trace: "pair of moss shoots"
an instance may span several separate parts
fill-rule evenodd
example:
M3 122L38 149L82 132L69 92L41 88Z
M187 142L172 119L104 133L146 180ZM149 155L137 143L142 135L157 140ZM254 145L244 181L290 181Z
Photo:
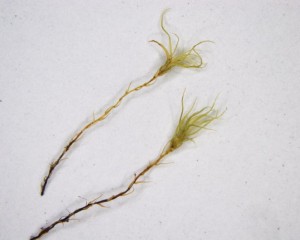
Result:
M133 175L133 179L129 183L126 188L115 194L109 197L100 199L102 195L98 198L87 203L83 206L71 212L67 215L58 219L52 223L42 228L39 233L35 236L31 237L30 240L34 240L39 239L50 231L58 225L66 223L75 218L72 218L79 213L87 210L92 207L96 206L105 207L104 205L117 199L128 195L134 191L134 186L138 184L144 183L143 179L142 179L144 175L157 166L163 163L162 161L166 156L182 146L187 141L193 141L193 140L201 130L205 129L211 123L222 116L224 112L220 114L215 109L215 103L208 107L203 108L197 111L194 111L194 103L190 110L184 113L184 107L183 96L182 99L182 108L179 120L176 128L171 138L166 145L164 149L158 157L143 168L140 172Z
M178 53L177 49L179 41L179 37L175 34L175 36L177 39L175 46L173 47L173 43L171 36L164 26L164 12L161 17L161 21L160 23L162 31L165 33L168 39L168 45L166 46L159 42L155 40L149 41L155 43L159 45L163 50L166 58L164 63L158 69L151 79L135 87L129 86L120 98L116 100L114 104L109 107L99 116L95 118L95 117L88 123L78 132L74 134L74 135L64 148L58 158L51 163L48 170L46 175L43 180L41 186L41 195L44 195L45 190L48 182L53 173L57 166L61 163L65 156L71 148L79 139L86 131L98 123L106 119L122 102L127 96L133 93L142 89L150 86L156 82L157 78L169 72L172 68L176 67L187 68L203 68L205 65L200 55L197 51L196 48L201 44L209 41L203 41L199 42L193 46L188 50Z

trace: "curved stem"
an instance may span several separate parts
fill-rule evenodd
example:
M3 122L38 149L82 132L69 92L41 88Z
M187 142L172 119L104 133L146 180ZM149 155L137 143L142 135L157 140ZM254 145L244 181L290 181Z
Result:
M118 100L112 105L106 109L104 113L100 116L98 118L94 119L86 125L78 132L77 132L65 147L61 153L58 158L51 163L47 173L42 182L41 187L41 193L40 191L41 196L43 196L49 180L55 169L62 161L65 155L70 149L79 139L87 130L99 122L103 121L105 119L109 116L111 112L119 106L123 100L125 98L130 94L134 92L138 91L143 88L147 87L153 84L161 74L160 74L159 70L150 80L134 88L130 89L130 84L128 88Z
M104 207L102 204L113 201L114 200L120 197L123 197L128 195L133 188L135 184L138 184L143 182L138 180L154 167L159 165L164 157L174 151L175 149L169 146L168 148L163 151L157 159L151 162L143 169L137 174L134 174L134 178L133 179L128 185L125 189L118 193L107 198L100 200L94 200L87 203L86 205L75 210L64 217L62 217L55 221L51 224L46 227L43 227L39 233L35 236L31 237L30 240L34 240L39 239L44 235L46 234L56 226L60 224L63 224L69 222L73 216L94 206L99 206Z

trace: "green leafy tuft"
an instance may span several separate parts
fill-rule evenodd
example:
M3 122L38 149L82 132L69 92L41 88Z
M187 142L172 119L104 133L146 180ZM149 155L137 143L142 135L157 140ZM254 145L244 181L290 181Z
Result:
M215 105L216 99L211 106L207 106L197 111L193 111L195 106L195 102L189 110L184 114L184 95L183 93L181 105L182 107L180 116L179 121L174 134L170 141L170 148L175 149L179 148L184 142L188 141L192 141L196 137L197 133L203 129L207 129L207 126L215 120L219 119L225 112L220 113L215 109Z
M153 42L159 45L163 50L165 54L166 58L165 62L160 68L157 73L158 76L162 75L166 73L174 67L191 68L202 68L206 66L206 65L203 61L201 55L197 52L196 48L203 43L208 42L213 42L208 40L198 42L198 43L193 46L188 50L182 51L179 53L177 52L179 40L178 34L174 34L177 39L175 46L173 47L172 39L170 34L166 29L164 25L164 16L166 12L165 10L162 14L160 24L163 31L166 35L168 39L168 45L167 47L165 46L161 43L155 40L152 40L149 42Z

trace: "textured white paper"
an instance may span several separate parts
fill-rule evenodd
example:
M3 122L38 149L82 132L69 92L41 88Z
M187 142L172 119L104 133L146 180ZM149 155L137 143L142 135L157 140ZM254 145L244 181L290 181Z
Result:
M110 204L108 209L96 207L75 217L73 221L50 232L44 240L114 239L173 240L298 240L300 235L300 110L299 106L300 80L299 58L300 54L300 1L241 1L237 0L225 1L98 1L94 0L82 1L1 1L0 3L0 240L28 239L43 226L77 208L100 195L108 196L122 189L131 179L133 174L158 155L174 130L180 111L180 100L185 87L187 105L197 98L199 107L209 104L220 94L217 104L221 109L228 108L222 120L211 126L215 131L202 132L195 143L188 143L180 150L169 155L164 161L172 163L153 170L146 178L150 183L136 186L134 194ZM160 13L167 8L172 8L166 15L166 28L179 35L181 48L187 48L201 40L212 40L216 44L203 44L199 49L208 66L201 71L177 69L162 77L152 87L132 95L110 117L87 133L76 145L54 174L43 197L39 197L40 183L50 163L57 156L74 132L111 104L133 80L134 85L150 79L163 60L163 52L148 41L154 39L167 43L159 25Z

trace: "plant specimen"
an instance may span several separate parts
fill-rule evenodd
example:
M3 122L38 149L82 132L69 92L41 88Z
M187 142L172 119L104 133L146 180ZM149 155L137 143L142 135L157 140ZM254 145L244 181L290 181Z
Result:
M144 167L139 173L135 173L131 181L126 188L115 194L109 197L105 198L99 199L102 195L96 199L86 203L85 205L71 212L67 215L58 219L49 225L45 227L41 228L40 232L35 236L31 237L30 240L38 239L40 238L54 228L55 226L69 222L75 215L92 207L96 206L105 207L103 204L111 202L117 198L124 197L131 193L134 189L134 185L144 183L143 179L142 179L144 175L157 166L161 164L164 158L171 153L182 146L184 142L189 141L193 141L199 131L206 128L210 123L222 116L224 112L219 114L215 109L215 101L211 106L205 107L198 111L194 111L194 103L192 106L185 114L184 109L183 95L182 100L182 107L181 112L177 126L170 140L168 141L160 155L154 160Z
M161 43L155 40L149 41L157 44L161 47L165 54L165 59L164 63L160 66L151 79L139 85L134 87L130 85L119 99L117 100L100 115L95 118L86 124L82 129L75 133L71 139L66 145L63 149L58 158L51 163L47 172L42 182L41 186L41 190L40 194L43 196L49 180L57 166L63 161L64 157L71 148L79 139L86 131L98 123L106 119L122 102L126 97L133 93L142 89L150 86L156 82L159 77L165 74L175 67L190 68L203 68L205 65L200 55L196 49L199 45L205 42L210 42L208 41L203 41L199 42L193 46L188 50L179 52L178 49L179 37L175 34L177 40L175 45L173 48L173 42L171 36L164 26L164 16L165 12L162 13L160 24L161 28L167 37L168 41L167 47Z

